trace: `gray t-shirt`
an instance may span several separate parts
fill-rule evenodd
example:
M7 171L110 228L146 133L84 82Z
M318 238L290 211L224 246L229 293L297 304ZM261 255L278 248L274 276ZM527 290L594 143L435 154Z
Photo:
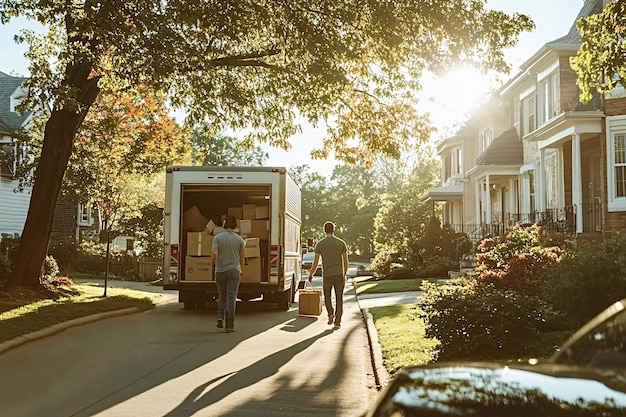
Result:
M323 271L323 276L332 276L343 275L343 253L347 251L346 243L342 240L334 236L326 236L317 243L315 247L315 253L319 253L322 259Z
M222 272L232 270L240 270L240 251L244 249L245 243L242 237L231 231L225 231L215 236L211 247L218 250L215 272Z

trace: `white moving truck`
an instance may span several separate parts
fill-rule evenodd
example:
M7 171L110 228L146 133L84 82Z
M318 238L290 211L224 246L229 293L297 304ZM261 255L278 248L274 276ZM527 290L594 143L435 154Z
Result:
M262 297L263 301L276 302L281 310L289 309L303 278L301 272L301 191L283 167L222 167L200 166L168 166L166 172L166 192L165 211L163 280L164 290L179 290L179 300L188 309L198 308L218 297L211 259L212 236L222 231L223 219L226 215L233 215L238 219L239 233L246 239L246 258L238 297L244 301Z

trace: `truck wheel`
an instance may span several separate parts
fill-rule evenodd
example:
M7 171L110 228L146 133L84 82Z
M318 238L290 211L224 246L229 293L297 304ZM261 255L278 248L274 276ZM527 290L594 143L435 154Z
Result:
M279 310L284 311L288 311L291 306L292 293L292 289L279 293L278 298L278 304Z

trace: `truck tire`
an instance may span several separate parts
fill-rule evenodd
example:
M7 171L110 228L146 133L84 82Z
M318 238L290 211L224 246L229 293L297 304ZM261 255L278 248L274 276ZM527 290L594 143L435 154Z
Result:
M288 290L283 292L278 295L278 306L279 310L283 311L287 311L289 310L291 306L292 298L293 286Z

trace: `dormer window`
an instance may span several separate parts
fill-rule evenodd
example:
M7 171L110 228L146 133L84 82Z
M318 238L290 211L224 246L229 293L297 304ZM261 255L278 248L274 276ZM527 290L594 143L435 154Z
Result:
M23 88L18 88L10 97L10 109L9 107L10 112L17 113L17 108L22 102L25 98L26 96L26 92Z
M493 141L493 130L491 129L486 129L480 134L479 141L480 152L484 152L491 144Z
M462 160L462 149L460 148L456 148L452 150L452 162L451 166L452 170L452 176L458 176L462 175L463 171Z

